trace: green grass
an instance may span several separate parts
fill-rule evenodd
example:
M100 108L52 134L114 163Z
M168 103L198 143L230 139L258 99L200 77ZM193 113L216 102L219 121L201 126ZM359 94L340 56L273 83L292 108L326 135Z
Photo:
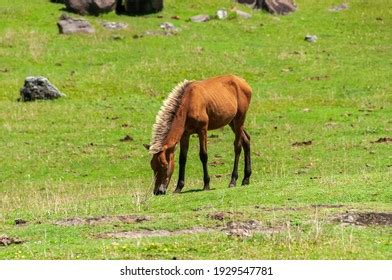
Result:
M240 9L252 13L252 19L215 20L200 24L186 21L190 16L201 13L214 14L220 7L229 8L234 4L230 0L195 1L166 0L162 18L152 15L144 17L117 16L113 13L98 17L86 17L97 30L95 35L59 36L56 25L62 6L45 0L0 0L0 234L23 239L26 243L0 248L0 259L218 259L392 259L391 226L343 226L332 221L333 217L346 211L367 212L392 212L392 151L390 143L372 144L381 137L392 137L392 32L392 3L388 0L364 1L348 1L350 9L333 14L327 9L341 1L298 0L299 11L288 16L278 17L237 5ZM219 137L209 139L209 158L224 164L210 167L212 192L186 192L202 189L202 174L196 138L192 138L184 194L152 197L152 173L149 166L150 156L141 144L149 142L155 115L168 92L183 79L200 79L227 73L243 76L255 90L245 126L252 137L253 174L250 187L227 189L233 158L232 146L233 136L228 127L210 133ZM267 226L284 226L284 231L272 235L258 234L246 239L231 238L221 233L139 239L97 239L97 233L143 229L177 229L225 224L206 217L213 211L232 211L239 220L255 219ZM31 75L44 75L68 96L57 101L24 103L16 102L25 77ZM59 219L122 214L149 215L153 220L138 224L107 224L92 226L62 227L52 224ZM134 40L133 35L157 29L163 21L170 21L182 30L177 36L146 36ZM130 27L123 31L108 31L99 25L102 20L126 22ZM319 40L313 45L302 40L306 34L316 34ZM291 143L312 140L312 146L292 147ZM27 219L28 225L14 225L14 219ZM344 205L340 208L313 208L318 205ZM127 134L135 139L131 142L118 141ZM170 187L173 191L177 174L176 170ZM180 20L169 19L174 15L181 16Z

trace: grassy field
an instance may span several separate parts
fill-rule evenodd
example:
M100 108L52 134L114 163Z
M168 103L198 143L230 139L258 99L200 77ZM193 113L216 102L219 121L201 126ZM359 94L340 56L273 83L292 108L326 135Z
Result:
M390 226L374 225L367 226L343 225L333 218L345 212L392 212L392 143L372 143L383 137L392 137L392 2L388 0L349 0L349 10L334 13L327 10L341 1L296 0L299 10L290 16L278 17L259 11L254 11L228 0L192 1L166 0L163 13L143 17L118 16L113 13L98 17L85 17L97 28L94 35L59 35L56 23L64 6L44 0L0 0L0 235L21 239L24 243L0 247L0 259L355 259L392 259L392 230ZM174 173L169 195L157 197L152 196L152 172L149 165L150 156L141 144L149 142L155 116L168 92L183 79L200 79L228 73L244 77L255 91L245 125L252 138L253 173L249 187L227 188L233 161L233 135L228 127L210 132L209 153L212 192L202 192L202 171L198 156L197 138L192 138L187 167L187 182L182 194L172 195L178 172ZM246 238L230 237L220 231L164 237L122 238L99 238L102 233L144 230L176 230L202 226L208 228L222 227L230 221L258 220L265 228L281 229L274 233L258 233ZM23 103L17 101L25 76L44 75L68 97L55 101ZM68 218L127 215L150 216L150 221L129 224L119 221L63 226L55 223ZM238 18L198 23L186 21L191 16L202 13L213 14L220 8L230 9L233 5L253 15L249 20ZM159 30L159 23L169 21L182 30L175 36L141 36L148 30ZM106 31L101 25L102 20L126 22L130 27L122 31ZM303 41L306 34L316 34L319 40L315 44ZM223 211L223 220L211 219L210 214ZM291 144L310 140L313 144L296 147ZM133 136L133 142L120 142L125 135ZM17 218L28 222L22 225L14 225ZM170 19L177 14L181 20Z

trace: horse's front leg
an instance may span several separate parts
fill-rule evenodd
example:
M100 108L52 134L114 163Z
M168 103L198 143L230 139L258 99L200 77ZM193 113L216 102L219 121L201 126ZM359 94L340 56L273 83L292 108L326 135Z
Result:
M208 190L210 189L209 185L210 181L210 178L208 172L207 164L208 160L207 147L207 128L203 129L198 133L200 146L200 150L199 154L201 162L202 162L203 168L204 190Z
M189 146L189 142L190 134L189 134L185 132L182 137L180 143L180 148L179 167L179 175L177 184L176 188L174 192L176 193L180 193L185 183L185 168L187 159L187 155Z

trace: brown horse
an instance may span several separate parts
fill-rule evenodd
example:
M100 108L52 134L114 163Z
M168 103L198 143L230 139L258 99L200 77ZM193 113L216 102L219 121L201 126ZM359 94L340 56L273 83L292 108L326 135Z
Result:
M251 174L250 141L250 136L244 129L244 122L251 98L252 91L250 86L243 79L233 75L226 75L199 81L185 81L176 86L165 101L156 117L151 144L145 146L153 156L151 162L151 166L155 176L154 195L165 194L174 169L174 154L176 145L180 142L179 176L175 192L180 192L184 186L185 170L190 134L198 133L200 148L199 156L203 166L204 180L204 190L209 190L210 178L208 174L207 163L208 158L207 151L207 131L220 128L228 124L235 134L234 147L235 159L229 187L235 187L238 176L238 164L242 145L245 155L245 165L242 185L248 185Z

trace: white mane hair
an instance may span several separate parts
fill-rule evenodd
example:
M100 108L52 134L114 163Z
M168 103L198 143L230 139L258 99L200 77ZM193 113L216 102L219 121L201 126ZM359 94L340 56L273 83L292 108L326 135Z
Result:
M150 143L149 154L155 154L162 151L163 143L168 135L172 125L173 121L178 109L182 99L183 94L186 88L192 81L185 80L175 86L170 93L161 106L160 110L156 116L155 124L153 126L152 134L152 138Z

